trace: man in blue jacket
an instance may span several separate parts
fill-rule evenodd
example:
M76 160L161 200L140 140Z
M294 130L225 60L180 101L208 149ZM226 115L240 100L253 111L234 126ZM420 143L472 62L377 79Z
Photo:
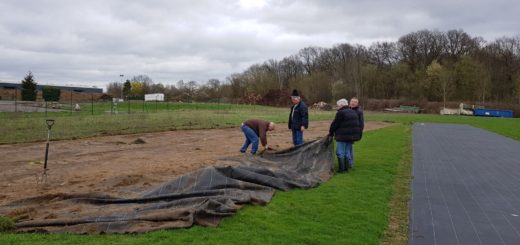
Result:
M356 97L352 97L350 100L349 107L353 110L358 114L359 125L362 132L364 129L364 117L362 109L359 106L359 99Z
M303 144L303 131L308 128L308 109L305 103L302 101L300 96L296 88L291 95L291 100L293 104L291 108L291 113L290 111L288 126L291 131L292 129L293 143L295 146Z

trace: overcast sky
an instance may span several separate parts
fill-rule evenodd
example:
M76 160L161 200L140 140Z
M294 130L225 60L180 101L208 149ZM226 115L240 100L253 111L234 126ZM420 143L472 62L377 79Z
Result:
M173 84L180 79L204 82L211 78L223 79L233 73L241 72L251 64L262 62L271 58L278 59L297 53L299 49L308 46L330 47L339 43L358 43L368 45L375 41L395 41L402 35L422 29L436 29L442 31L453 29L462 29L473 36L482 36L487 42L503 36L517 36L520 31L520 1L438 0L432 1L394 0L382 1L333 0L327 1L293 0L190 1L156 0L152 1L108 0L75 1L71 0L0 0L0 81L19 81L31 70L39 84L74 85L105 87L108 82L121 80L119 74L124 74L126 79L139 74L149 75L156 83Z

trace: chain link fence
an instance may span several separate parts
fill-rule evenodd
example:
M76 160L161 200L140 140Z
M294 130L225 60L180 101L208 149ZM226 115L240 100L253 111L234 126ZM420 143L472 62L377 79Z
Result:
M229 103L232 101L225 98L214 99L210 102L191 102L169 101L166 97L166 101L123 100L103 99L98 96L82 94L78 96L73 93L63 93L61 102L6 100L0 101L0 144L42 141L46 139L46 131L45 120L51 118L56 120L56 125L53 129L53 139L73 139L103 135L109 135L153 132L186 129L201 129L235 127L245 120L251 118L258 118L278 122L286 122L289 108L279 108L250 104ZM62 99L68 98L67 102Z

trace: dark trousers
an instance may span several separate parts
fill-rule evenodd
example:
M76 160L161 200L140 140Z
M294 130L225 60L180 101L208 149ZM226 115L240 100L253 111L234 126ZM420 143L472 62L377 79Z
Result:
M295 146L303 144L303 131L299 130L295 130L293 129L292 131L293 143Z

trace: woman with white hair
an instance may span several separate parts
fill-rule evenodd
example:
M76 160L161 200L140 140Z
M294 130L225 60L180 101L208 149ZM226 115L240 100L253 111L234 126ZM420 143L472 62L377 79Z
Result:
M338 110L335 117L330 127L329 132L329 136L334 136L336 143L336 154L338 158L339 168L339 172L348 172L348 169L351 168L352 157L351 146L354 142L359 140L361 137L361 128L359 124L358 114L353 110L348 107L348 101L345 99L341 99L337 101Z

